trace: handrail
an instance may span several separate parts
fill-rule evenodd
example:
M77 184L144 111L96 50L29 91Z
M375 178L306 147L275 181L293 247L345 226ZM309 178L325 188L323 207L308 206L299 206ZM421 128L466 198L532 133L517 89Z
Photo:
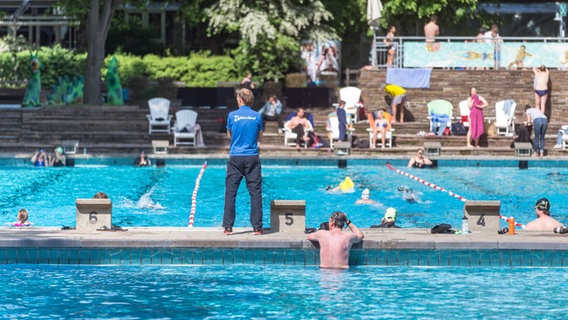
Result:
M390 43L396 43L395 56L392 67L405 68L421 67L455 69L462 68L507 69L533 67L543 65L553 69L564 69L568 67L568 39L561 37L501 37L497 39L477 38L477 36L437 36L434 41L427 41L425 36L408 36L394 37L387 42L383 40L387 37L374 34L371 55L371 65L380 68L387 68L386 62Z

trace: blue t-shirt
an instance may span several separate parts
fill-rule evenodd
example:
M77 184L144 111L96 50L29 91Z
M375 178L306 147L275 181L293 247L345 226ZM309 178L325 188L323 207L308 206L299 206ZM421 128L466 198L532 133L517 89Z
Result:
M257 142L258 142L259 131L263 130L262 118L260 114L252 109L248 106L242 106L237 110L229 113L227 121L227 129L231 131L232 137L230 147L230 156L253 156L259 154L258 146Z

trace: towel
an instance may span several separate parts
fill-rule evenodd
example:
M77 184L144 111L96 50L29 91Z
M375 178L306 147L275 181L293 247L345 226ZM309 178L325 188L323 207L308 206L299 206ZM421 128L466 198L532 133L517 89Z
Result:
M402 87L407 88L430 88L430 83L431 69L427 68L416 69L412 68L388 68L387 70L386 83L391 84L395 84Z

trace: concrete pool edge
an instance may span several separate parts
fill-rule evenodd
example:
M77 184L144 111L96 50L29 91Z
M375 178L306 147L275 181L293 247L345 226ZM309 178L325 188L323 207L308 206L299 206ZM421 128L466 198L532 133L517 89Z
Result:
M253 236L251 228L235 228L232 236L223 236L221 228L200 228L162 227L130 228L126 231L102 231L86 233L52 227L10 228L0 228L0 265L106 265L121 266L174 265L197 266L244 264L249 265L317 267L319 263L319 251L316 244L306 240L305 234L271 233L268 229L263 236ZM396 230L364 229L365 240L351 249L349 264L353 266L471 267L568 267L568 235L539 232L520 232L515 235L493 235L471 234L467 235L431 234L428 229L400 229Z
M307 239L304 233L271 233L269 228L263 236L254 236L250 228L235 228L232 236L222 235L222 228L149 227L139 227L127 228L127 231L109 231L81 232L74 230L63 230L57 227L39 227L17 228L0 228L0 248L34 247L39 248L204 248L241 248L278 249L313 249L318 248ZM568 235L549 232L519 231L514 235L508 235L472 233L467 235L455 234L431 234L429 229L376 229L362 228L366 238L361 244L355 245L353 249L410 250L556 250L568 251Z

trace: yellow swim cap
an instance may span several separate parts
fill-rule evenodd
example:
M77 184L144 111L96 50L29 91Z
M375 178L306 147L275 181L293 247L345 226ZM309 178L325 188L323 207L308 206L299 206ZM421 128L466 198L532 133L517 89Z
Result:
M348 177L346 177L340 184L340 189L344 192L353 189L354 185L353 181Z

